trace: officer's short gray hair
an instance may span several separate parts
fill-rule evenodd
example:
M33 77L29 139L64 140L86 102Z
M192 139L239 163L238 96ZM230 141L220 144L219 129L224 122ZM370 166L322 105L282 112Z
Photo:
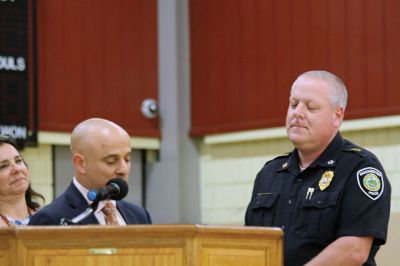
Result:
M323 80L330 86L332 92L331 95L331 103L334 108L342 107L344 111L347 104L347 100L348 96L346 87L341 79L335 75L327 71L319 70L312 70L314 71L309 71L299 75L292 85L291 92L293 92L293 90L296 86L299 81L305 78L315 78Z

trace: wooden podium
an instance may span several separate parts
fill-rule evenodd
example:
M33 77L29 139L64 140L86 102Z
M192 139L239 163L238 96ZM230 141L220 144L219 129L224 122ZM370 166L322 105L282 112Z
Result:
M25 266L114 266L126 265L133 266L250 266L283 265L283 233L279 228L191 225L140 225L118 226L94 226L43 226L8 228L0 229L0 265Z

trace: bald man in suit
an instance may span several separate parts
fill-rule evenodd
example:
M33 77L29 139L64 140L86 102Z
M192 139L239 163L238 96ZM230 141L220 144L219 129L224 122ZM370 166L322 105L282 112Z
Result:
M75 176L66 191L57 198L50 204L39 211L31 219L29 225L59 225L62 218L69 220L84 212L92 202L87 197L87 192L91 189L103 188L111 178L119 177L127 181L130 171L131 164L130 160L131 154L130 138L127 132L123 128L111 121L99 118L92 118L82 122L75 127L71 135L71 144L72 160L75 171ZM142 207L123 201L107 200L108 204L112 204L116 209L116 217L119 225L130 224L151 224L151 219L149 213ZM100 201L95 211L77 224L106 224L107 222L102 210L106 204L106 201Z

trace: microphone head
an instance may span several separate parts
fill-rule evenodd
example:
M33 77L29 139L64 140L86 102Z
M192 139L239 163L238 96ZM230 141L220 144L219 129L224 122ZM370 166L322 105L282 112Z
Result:
M119 177L117 177L108 181L106 185L109 186L114 186L119 189L119 193L116 193L111 196L110 199L117 200L117 201L122 199L128 194L128 190L129 190L127 182L123 179Z
M97 189L92 189L88 191L87 196L89 200L94 201L95 201L98 196L98 194L96 190Z

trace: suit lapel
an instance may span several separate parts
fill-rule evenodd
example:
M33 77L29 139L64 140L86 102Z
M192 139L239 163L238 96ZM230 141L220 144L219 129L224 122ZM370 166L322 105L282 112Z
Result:
M138 223L136 218L133 213L133 212L130 211L129 207L123 205L125 204L121 201L116 201L116 205L119 212L124 219L127 225L128 224L136 224Z
M72 215L71 219L79 215L85 211L88 207L88 203L80 192L75 186L72 181L70 185L68 188L65 193L66 199L67 202L70 207L70 210ZM93 213L92 213L79 224L98 224L98 222Z

